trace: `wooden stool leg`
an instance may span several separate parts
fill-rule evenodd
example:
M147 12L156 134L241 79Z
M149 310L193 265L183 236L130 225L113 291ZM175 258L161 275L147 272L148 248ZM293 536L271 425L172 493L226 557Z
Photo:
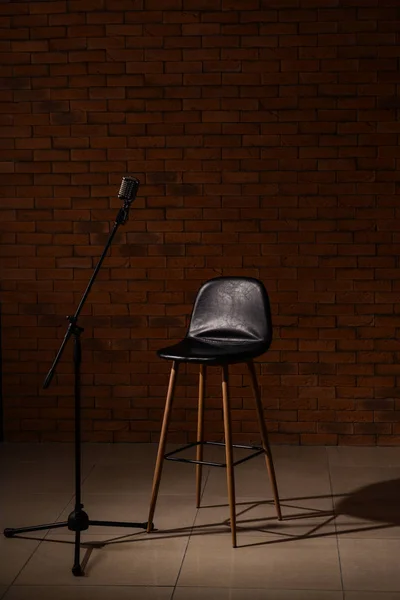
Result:
M263 413L263 408L258 385L256 373L253 361L249 361L247 364L250 372L256 407L258 421L260 430L262 445L265 452L265 459L273 491L274 499L277 512L278 520L282 520L282 516L274 466L268 439L268 435Z
M148 518L147 532L150 533L153 527L153 520L157 499L162 472L167 436L172 410L173 397L174 393L179 364L174 361L172 365L166 402L159 444L153 481L152 493Z
M235 498L235 485L234 478L233 455L232 441L231 422L230 404L229 397L229 391L228 366L223 364L222 392L223 394L223 407L224 421L225 443L226 459L227 481L228 493L230 508L230 524L232 536L232 544L234 548L237 546L236 537L236 521Z
M196 460L201 461L203 460L203 446L202 442L204 441L204 402L206 378L206 367L200 363L199 378L199 392L198 415L197 438L198 445L196 451ZM198 509L200 507L201 497L202 471L202 464L196 464L196 505Z

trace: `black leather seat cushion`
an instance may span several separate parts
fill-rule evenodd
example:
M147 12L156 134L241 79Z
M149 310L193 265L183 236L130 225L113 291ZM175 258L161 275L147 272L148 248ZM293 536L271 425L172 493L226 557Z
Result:
M192 313L188 332L184 339L178 343L158 350L158 355L165 359L184 362L192 362L212 364L243 362L259 356L268 350L272 339L272 323L268 295L262 283L258 279L239 277L219 277L206 282L198 292Z
M158 355L163 358L171 360L187 362L200 362L212 364L218 364L226 362L240 362L252 359L260 355L265 352L264 345L260 342L246 342L231 344L227 341L222 342L209 342L187 337L179 343L159 350Z

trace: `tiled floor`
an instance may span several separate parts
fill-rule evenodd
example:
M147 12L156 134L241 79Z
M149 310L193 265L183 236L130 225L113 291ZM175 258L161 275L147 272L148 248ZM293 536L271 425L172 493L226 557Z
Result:
M132 600L389 600L400 599L400 448L294 447L276 446L273 451L284 516L282 523L276 520L265 465L261 456L235 468L238 523L238 548L232 549L227 520L229 516L224 469L205 468L202 508L195 509L194 466L165 462L155 520L157 531L149 535L139 529L92 527L82 535L82 559L86 561L85 577L75 578L71 573L74 534L66 529L29 533L22 539L0 539L0 598L7 600ZM73 447L69 445L4 445L0 446L0 528L45 523L65 519L73 507ZM91 520L146 521L156 450L155 444L85 445L83 455L83 501ZM213 447L210 456L224 451ZM89 542L107 542L97 548Z

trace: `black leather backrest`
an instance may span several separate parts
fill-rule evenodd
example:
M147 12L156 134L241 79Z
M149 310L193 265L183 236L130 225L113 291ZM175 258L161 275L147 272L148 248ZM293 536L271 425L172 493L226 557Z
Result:
M269 299L264 285L258 279L241 277L218 277L207 282L200 288L194 304L188 333L189 337L232 341L263 341L269 346L272 339L272 326Z

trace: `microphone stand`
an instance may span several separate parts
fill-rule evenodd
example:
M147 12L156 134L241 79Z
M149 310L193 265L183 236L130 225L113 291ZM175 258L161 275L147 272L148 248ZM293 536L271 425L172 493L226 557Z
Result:
M53 378L58 363L71 336L74 342L73 353L74 375L75 417L75 507L68 517L68 521L17 528L4 528L4 536L10 538L26 532L60 528L66 527L75 533L74 561L71 573L76 576L84 576L84 571L80 562L80 545L81 531L87 530L90 525L110 527L126 527L147 529L148 522L129 522L90 520L88 514L83 510L84 506L81 501L81 361L81 335L84 329L78 325L78 318L119 226L126 223L128 217L129 209L132 199L125 197L123 206L118 213L114 225L99 261L96 266L76 311L74 315L67 317L69 324L64 338L57 354L43 384L43 388L48 388ZM123 188L121 185L120 197Z

